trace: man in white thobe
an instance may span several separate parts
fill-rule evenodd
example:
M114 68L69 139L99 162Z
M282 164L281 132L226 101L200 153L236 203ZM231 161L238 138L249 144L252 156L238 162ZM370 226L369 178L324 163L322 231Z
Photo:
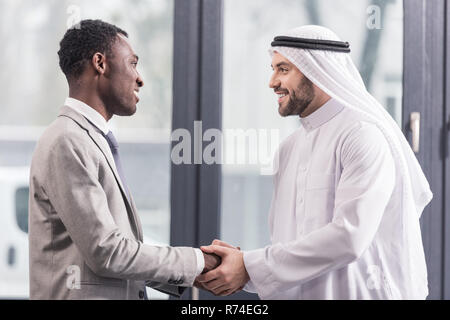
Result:
M269 217L272 244L264 248L244 252L216 239L211 246L201 248L206 252L214 252L222 257L222 264L217 270L211 271L198 279L203 287L218 295L228 295L242 288L257 293L261 299L424 299L428 295L426 267L419 222L420 215L432 196L427 180L401 131L384 109L366 90L359 74L350 59L348 43L341 42L335 34L326 28L315 26L304 26L290 31L285 35L275 38L271 49L273 74L269 85L279 97L279 113L283 116L300 115L301 127L282 143L275 158L277 171L274 175L274 190Z

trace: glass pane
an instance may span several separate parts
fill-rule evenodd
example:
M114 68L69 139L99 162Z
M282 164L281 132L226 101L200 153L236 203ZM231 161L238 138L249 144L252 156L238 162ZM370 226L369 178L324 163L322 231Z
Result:
M71 0L27 1L1 0L0 5L0 40L4 45L0 51L0 106L2 115L0 119L0 167L29 167L36 141L42 132L56 117L68 93L67 81L59 68L57 53L60 41L68 26L81 19L100 19L115 24L128 32L133 48L140 57L138 69L146 83L141 90L137 113L131 117L114 117L109 123L119 143L123 167L143 225L145 243L169 244L170 233L170 147L172 91L173 23L174 0ZM11 296L25 279L23 275L15 285L8 285ZM2 203L1 213L13 207L13 203ZM25 208L25 198L18 197L20 212ZM151 293L151 297L166 298L166 295ZM28 248L17 253L28 256ZM0 288L4 282L3 275L0 273ZM27 226L17 220L21 229ZM7 225L1 223L0 234L4 232L1 228ZM16 217L22 221L22 212ZM15 295L28 295L28 291ZM0 242L0 247L7 244Z
M344 40L350 42L352 51L351 56L361 73L368 89L400 125L401 118L403 57L403 2L399 0L386 1L360 0L281 0L276 2L268 0L225 0L224 5L224 33L223 126L225 134L224 155L234 152L235 145L226 143L227 130L242 129L252 132L256 140L265 138L259 134L264 131L270 136L269 130L279 130L279 138L276 145L296 129L300 124L297 117L282 118L278 115L276 97L268 86L269 79L272 73L268 49L273 38L283 32L298 26L310 24L318 24L332 29ZM259 165L252 165L250 160L241 165L224 160L223 171L221 232L221 238L244 249L254 249L270 243L267 219L272 193L272 177L261 174L265 160L259 149L257 157ZM246 147L251 146L248 138Z

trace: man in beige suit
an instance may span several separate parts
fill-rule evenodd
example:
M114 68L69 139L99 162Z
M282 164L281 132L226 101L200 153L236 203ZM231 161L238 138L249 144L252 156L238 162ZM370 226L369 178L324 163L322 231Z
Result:
M136 68L138 59L127 39L127 33L113 25L97 20L83 20L79 26L68 30L61 42L59 51L60 65L69 83L69 96L58 117L40 138L33 156L30 178L30 230L29 234L30 262L30 299L146 299L145 284L180 297L185 287L192 286L198 274L214 268L219 262L215 256L204 254L198 249L183 247L158 247L144 244L141 225L136 208L122 172L117 142L108 127L108 121L113 115L128 116L135 114L138 100L137 93L144 83Z

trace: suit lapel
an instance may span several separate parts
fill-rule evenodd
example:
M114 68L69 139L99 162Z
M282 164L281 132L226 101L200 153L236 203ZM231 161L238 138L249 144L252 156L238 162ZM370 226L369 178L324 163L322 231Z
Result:
M90 137L104 155L110 168L121 191L123 199L126 205L131 225L137 239L142 240L142 232L133 201L130 194L130 200L128 199L126 190L122 183L122 182L116 168L115 162L108 144L106 140L86 118L74 110L67 106L63 106L59 115L67 117L78 123L83 129L85 129Z

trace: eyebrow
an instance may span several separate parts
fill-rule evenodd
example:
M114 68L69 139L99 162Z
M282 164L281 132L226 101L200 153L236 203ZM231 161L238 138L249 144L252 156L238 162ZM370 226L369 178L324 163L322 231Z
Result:
M139 55L138 57L135 53L133 56L138 62L139 59Z
M281 66L285 66L290 67L290 65L286 62L281 62L276 65L277 68ZM272 68L273 68L273 67L271 64Z

